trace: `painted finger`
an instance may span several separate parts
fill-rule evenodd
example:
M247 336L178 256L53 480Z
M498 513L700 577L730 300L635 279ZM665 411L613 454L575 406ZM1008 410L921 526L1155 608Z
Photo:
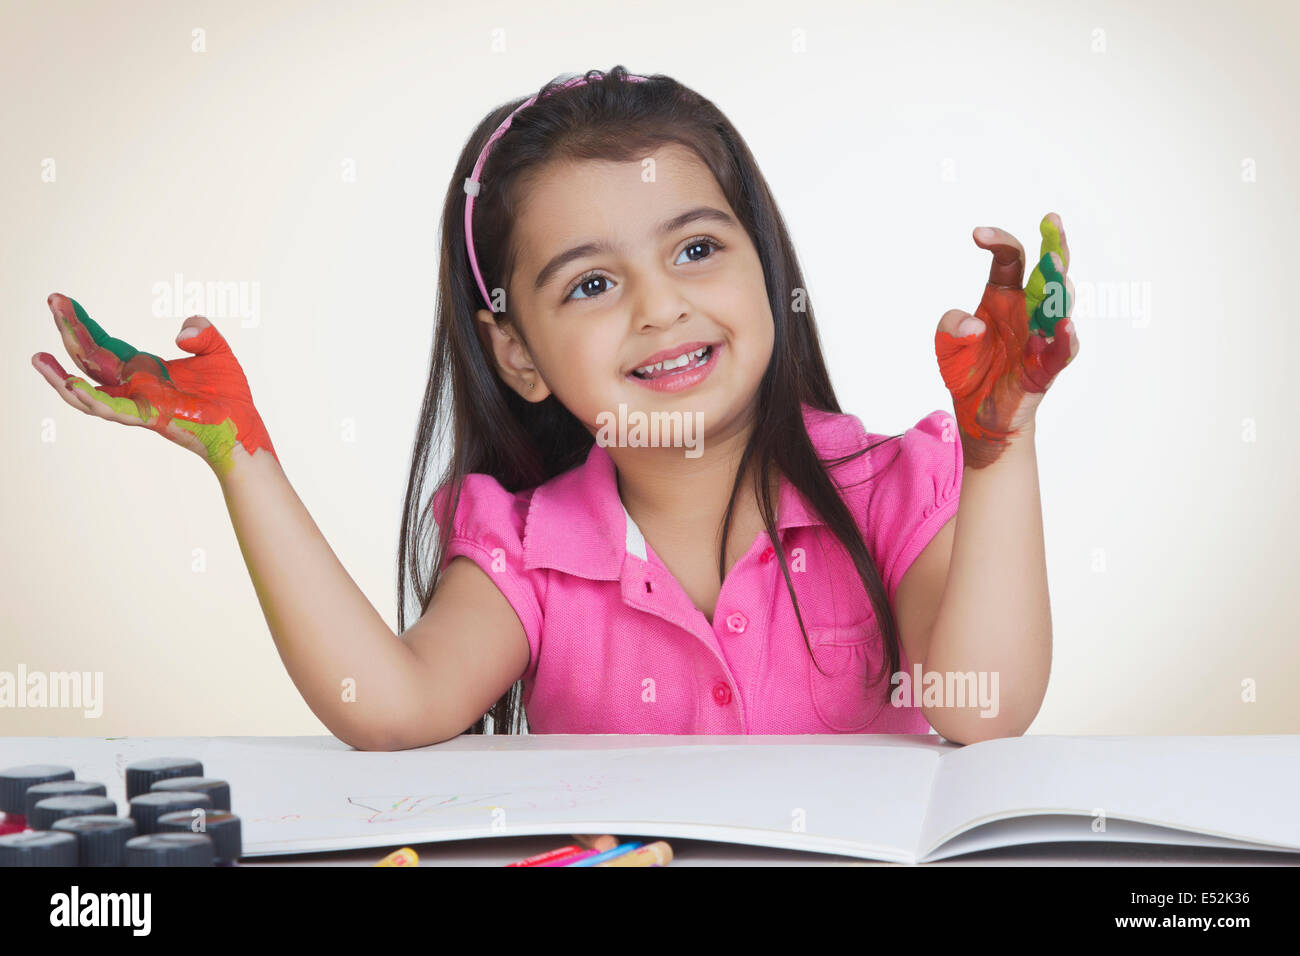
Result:
M179 347L196 355L204 355L233 352L225 339L205 316L194 315L187 318L176 338Z
M156 411L146 403L126 396L128 386L92 385L79 376L69 375L52 355L39 352L33 359L33 363L47 380L56 387L62 397L77 409L91 415L129 425L148 425L151 415L156 418Z
M1022 374L1022 384L1026 392L1045 392L1058 373L1071 361L1078 350L1072 321L1066 317L1058 321L1050 342L1047 337L1033 335L1026 344L1026 354Z
M47 353L38 353L32 357L32 364L51 385L63 400L82 413L91 413L89 398L81 391L72 387L71 383L75 377L68 374L53 356Z
M1051 336L1058 320L1069 316L1073 304L1071 296L1072 285L1067 283L1063 270L1063 262L1059 252L1051 251L1044 254L1031 274L1025 288L1025 299L1029 330L1033 335Z
M148 401L137 395L128 394L129 386L117 386L105 385L93 386L81 380L73 380L73 387L84 392L96 407L92 407L92 413L104 418L124 424L138 426L149 426L157 420L158 412Z
M1053 212L1048 214L1040 223L1040 234L1043 240L1040 249L1040 256L1047 252L1057 252L1060 256L1062 264L1062 271L1068 273L1070 265L1070 254L1062 221L1059 215Z
M938 331L947 333L957 339L976 337L983 334L987 326L983 320L962 310L954 309L948 311L941 317L938 327Z
M47 300L65 349L79 370L101 384L114 384L120 381L122 362L111 352L96 344L90 331L79 322L71 300L56 293L51 295Z
M47 300L70 356L82 371L101 384L120 384L137 371L145 370L165 379L169 376L165 362L156 355L138 350L124 341L109 335L88 315L80 303L54 292Z
M1021 289L1025 265L1025 255L1023 247L1013 235L1002 229L995 227L979 227L972 233L976 244L993 253L993 261L990 268L989 285Z

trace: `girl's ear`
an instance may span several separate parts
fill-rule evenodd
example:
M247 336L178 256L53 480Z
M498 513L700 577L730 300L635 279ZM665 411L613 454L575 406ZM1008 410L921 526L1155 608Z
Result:
M498 373L506 383L530 403L540 401L550 394L532 361L527 348L517 330L508 318L501 318L487 309L478 309L475 315L479 322L479 330L486 351L492 358Z

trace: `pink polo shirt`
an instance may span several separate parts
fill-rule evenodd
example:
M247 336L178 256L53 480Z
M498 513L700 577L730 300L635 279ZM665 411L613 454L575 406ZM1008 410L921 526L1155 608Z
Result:
M764 531L723 580L712 623L693 603L633 522L618 496L615 465L604 447L594 443L584 463L528 491L510 493L488 474L466 476L444 562L463 554L485 570L511 604L525 629L530 649L523 696L529 732L692 734L929 733L931 729L918 706L895 707L887 701L893 686L866 685L882 658L884 647L869 600L849 557L827 526L805 508L802 497L782 475L777 525L810 641L825 674L813 667L783 577ZM958 508L963 463L953 415L935 410L897 438L833 471L886 586L891 606L900 579L922 549ZM843 454L886 436L866 432L857 417L803 406L805 426L821 458ZM450 489L443 486L435 494L440 510ZM912 667L904 651L902 668Z

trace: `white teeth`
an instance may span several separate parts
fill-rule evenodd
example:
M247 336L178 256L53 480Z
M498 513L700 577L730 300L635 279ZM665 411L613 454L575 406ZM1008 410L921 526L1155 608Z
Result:
M685 353L676 359L664 361L637 368L636 372L644 375L663 370L670 370L681 367L698 360L706 353L709 347L707 346L693 352Z
M669 370L683 366L692 360L691 354L683 354L674 360L672 359L659 363L664 370Z

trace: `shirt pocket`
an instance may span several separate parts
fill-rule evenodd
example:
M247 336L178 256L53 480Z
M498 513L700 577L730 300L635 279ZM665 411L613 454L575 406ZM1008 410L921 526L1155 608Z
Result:
M868 688L868 679L875 679L875 671L879 668L881 640L874 618L870 617L850 625L808 626L807 630L816 661L809 660L810 695L816 714L827 728L836 732L858 732L871 724L889 697L890 685L877 680Z

